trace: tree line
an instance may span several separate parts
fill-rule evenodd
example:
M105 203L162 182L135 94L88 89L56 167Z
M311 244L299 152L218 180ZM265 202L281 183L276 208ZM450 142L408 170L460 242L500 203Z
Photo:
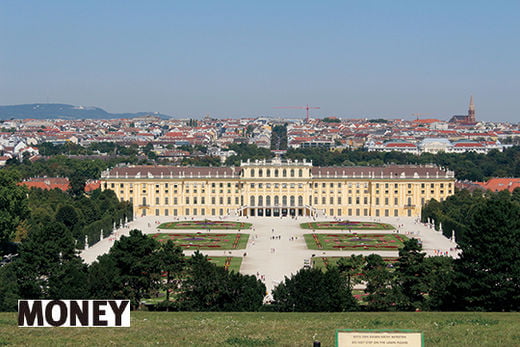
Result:
M230 272L209 262L207 257L198 252L188 259L183 256L182 250L171 242L161 243L137 230L131 230L129 236L124 236L116 242L107 254L101 256L90 266L86 265L76 253L71 232L61 224L52 223L33 233L20 246L19 255L14 261L0 268L0 311L11 311L16 310L18 298L31 299L130 299L133 310L139 308L145 298L158 299L155 304L150 305L153 310L198 311L258 311L262 305L265 289L264 284L253 276Z
M423 153L419 155L397 152L369 152L363 149L336 151L332 151L322 148L289 148L284 158L294 160L312 160L314 166L378 166L388 164L413 164L418 165L433 164L450 169L455 172L455 177L460 180L483 181L492 177L520 177L520 146L513 146L502 151L492 150L486 154L481 154L473 152L457 153ZM32 162L24 159L21 163L16 159L9 160L6 168L18 171L23 178L41 175L69 177L75 189L79 191L85 180L98 178L100 172L119 163L142 164L149 164L157 160L151 142L140 149L146 154L148 159L138 158L139 147L136 145L124 146L108 142L92 143L87 150L79 145L70 144L54 145L47 143L40 145L41 153L50 155L49 158ZM230 144L229 149L238 153L226 159L225 166L238 166L240 161L269 159L275 156L270 149L260 148L253 144ZM221 166L220 158L205 156L198 158L186 158L175 165L209 166ZM272 148L287 148L286 128L280 125L273 127ZM72 153L93 153L94 150L103 153L115 153L115 156L104 159L75 159L64 155L71 153L71 148L78 149ZM208 148L200 146L183 146L179 148L192 152L196 150L206 154Z
M31 234L37 233L48 224L58 225L69 230L74 240L74 248L84 249L86 237L90 246L100 240L101 236L106 237L112 233L114 227L118 227L126 222L133 220L133 207L131 203L119 201L115 193L110 190L102 191L98 189L89 194L76 195L71 192L64 192L58 189L44 190L34 188L30 189L18 184L20 178L15 173L0 169L0 253L7 253L7 249L12 250L16 245L10 241L21 242Z
M418 165L433 164L450 169L455 172L455 177L460 180L483 181L492 177L520 177L520 146L513 146L502 151L492 150L487 154L481 154L473 152L457 153L447 153L441 152L436 154L426 153L419 155L397 152L369 152L361 149L355 150L331 151L321 148L289 149L285 155L287 159L312 160L314 166L341 166L366 165L375 166L387 164L414 164Z

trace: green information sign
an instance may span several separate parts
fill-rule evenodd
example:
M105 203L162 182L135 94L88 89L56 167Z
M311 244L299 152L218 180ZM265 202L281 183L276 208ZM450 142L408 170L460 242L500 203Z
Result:
M399 329L336 329L336 347L350 347L389 346L424 347L424 341L422 332L413 330Z

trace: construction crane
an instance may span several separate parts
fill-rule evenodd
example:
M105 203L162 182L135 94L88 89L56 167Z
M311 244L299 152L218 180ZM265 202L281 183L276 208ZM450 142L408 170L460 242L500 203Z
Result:
M311 107L307 104L306 106L298 106L280 107L273 107L276 109L305 109L306 111L306 121L308 124L309 120L309 110L312 109L320 109L320 107Z

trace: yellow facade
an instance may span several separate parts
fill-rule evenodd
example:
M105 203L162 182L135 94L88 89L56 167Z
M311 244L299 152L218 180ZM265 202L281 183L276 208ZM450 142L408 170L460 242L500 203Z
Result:
M348 217L419 216L422 206L432 198L441 201L453 194L455 181L453 173L433 166L423 166L397 165L377 167L314 167L308 162L272 160L268 161L243 162L240 167L223 168L154 166L136 166L112 169L102 175L102 189L112 189L121 200L132 201L135 215L205 217L231 215L276 217L287 215L302 215Z

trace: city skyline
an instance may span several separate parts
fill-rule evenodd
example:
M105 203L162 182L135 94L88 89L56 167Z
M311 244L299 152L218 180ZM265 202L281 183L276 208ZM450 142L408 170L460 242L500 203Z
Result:
M520 90L519 48L512 44L520 31L514 16L520 6L517 2L504 2L499 6L482 2L467 1L420 4L401 2L325 3L301 2L246 4L241 2L182 4L157 2L152 5L129 2L123 7L96 1L77 3L62 1L20 3L7 1L0 4L0 43L4 53L0 55L0 104L57 103L100 107L112 113L135 112L158 112L178 117L201 117L207 114L217 117L279 116L305 118L305 110L281 110L274 107L311 105L321 109L311 111L311 117L376 118L413 119L417 113L422 118L450 119L454 115L466 115L470 96L474 96L477 120L518 122L520 102L515 96Z

